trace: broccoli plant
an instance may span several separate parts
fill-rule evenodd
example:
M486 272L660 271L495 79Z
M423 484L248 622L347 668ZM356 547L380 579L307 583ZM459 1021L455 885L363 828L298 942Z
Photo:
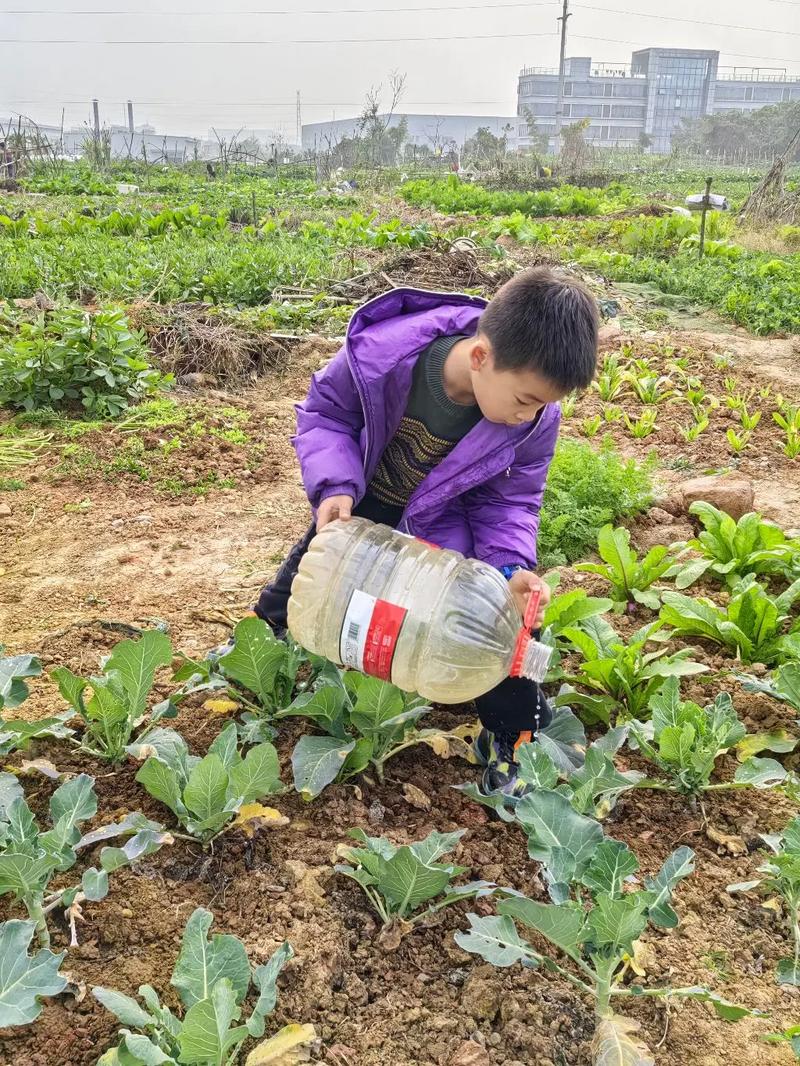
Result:
M696 515L704 527L696 539L687 542L686 547L701 553L702 558L676 563L668 575L675 578L676 589L685 589L705 575L724 582L731 588L742 578L749 575L778 575L791 582L800 573L800 543L787 538L778 525L763 519L758 513L748 513L737 521L707 502L697 501L690 506L690 513Z
M597 618L579 628L567 628L562 635L585 657L574 674L562 673L562 678L569 683L557 698L557 703L568 703L579 708L584 718L591 722L598 721L609 723L613 715L622 720L645 717L650 699L663 685L666 678L694 675L707 671L710 667L690 659L692 648L687 648L671 654L663 647L649 653L646 649L660 623L652 623L634 632L626 643L605 620ZM571 689L575 683L590 691L586 692Z
M651 720L646 723L635 721L630 725L630 738L642 754L656 766L667 781L640 781L640 787L669 789L693 798L705 791L733 789L746 787L769 788L782 783L788 774L777 760L750 757L740 764L732 780L712 784L711 779L718 757L747 740L745 727L738 717L728 693L720 692L710 706L703 708L694 702L680 700L678 678L667 678L662 690L650 699ZM769 744L769 738L758 741L758 750ZM797 742L789 742L789 751Z
M272 818L276 813L254 802L283 790L277 753L271 742L264 742L250 748L244 758L237 748L237 726L231 721L223 729L202 758L190 754L185 741L177 732L165 729L154 731L135 753L147 759L135 777L153 797L168 806L189 835L207 844L227 828L236 816L238 825L254 818Z
M495 887L491 882L476 881L461 885L452 884L454 878L465 872L465 867L437 861L454 849L466 831L462 830L443 834L433 831L425 839L410 845L396 846L384 837L369 837L360 829L352 829L349 834L363 846L340 845L336 854L347 862L335 866L336 871L356 881L383 923L378 942L386 950L396 949L401 938L421 922L447 906L459 900L489 895Z
M0 924L0 1026L5 1027L25 1025L36 1020L42 1010L41 997L57 995L64 990L68 982L66 977L58 971L66 953L55 954L43 946L32 957L27 952L36 930L36 922L29 920L13 919Z
M779 984L800 985L800 817L795 817L780 834L762 834L762 838L774 853L757 869L764 877L728 886L728 893L746 892L755 889L780 897L784 902L793 939L793 955L779 960L775 978Z
M84 722L82 750L117 763L123 760L134 733L138 730L137 741L141 744L162 719L174 717L178 711L174 701L169 699L155 704L148 712L147 705L157 669L170 664L172 657L171 643L166 635L156 630L144 633L137 641L127 639L118 643L103 664L103 675L82 679L65 667L57 667L51 673L62 695ZM90 688L93 695L87 700L86 691Z
M82 774L65 782L52 795L49 806L51 829L39 829L16 778L10 774L0 774L0 895L9 894L26 909L42 946L49 946L50 939L46 915L57 908L63 908L70 922L73 946L77 941L75 922L80 919L82 902L101 900L108 892L108 874L153 852L172 839L158 823L152 822L139 813L130 814L118 823L106 826L81 836L78 825L97 814L97 802L92 777ZM77 861L78 852L104 840L123 836L129 838L123 847L104 847L99 854L100 866L85 870L78 884L47 893L48 886L53 877L72 868Z
M298 672L303 665L321 666L323 660L309 656L290 638L279 640L264 621L256 617L246 617L235 626L232 648L220 657L197 661L186 658L173 677L174 681L182 682L181 694L204 690L225 690L236 702L246 708L245 722L251 725L249 739L267 738L271 730L263 728L275 713L289 704L298 685Z
M800 619L793 619L786 630L793 606L800 596L800 579L796 580L781 594L773 598L751 576L742 580L733 591L725 609L705 597L691 598L676 592L664 592L660 617L662 622L672 627L669 635L680 637L703 637L730 650L744 663L760 662L769 665L800 657Z
M601 528L598 534L598 551L604 562L600 564L588 563L576 565L576 570L600 575L608 581L615 612L635 609L636 604L641 604L657 611L661 603L659 591L652 588L655 582L664 576L673 564L668 547L655 545L641 560L630 546L630 532L624 528L614 528L610 523Z
M442 735L440 730L421 730L416 727L419 719L430 711L430 705L420 697L405 693L388 682L353 671L343 671L328 663L322 670L312 691L301 693L290 706L276 715L278 719L288 716L302 716L310 719L327 734L301 736L294 749L292 759L295 789L306 799L312 799L334 780L344 780L372 766L382 781L386 762L403 750Z
M184 931L181 948L170 982L177 989L184 1011L182 1018L161 1002L156 990L150 985L140 985L138 992L143 1005L128 995L100 986L92 988L93 996L123 1024L117 1045L98 1059L98 1066L179 1066L229 1066L237 1060L239 1051L245 1040L264 1036L266 1017L273 1012L277 999L277 977L295 952L285 941L264 964L252 968L243 943L231 934L215 934L209 941L208 934L214 915L198 907L189 918ZM289 1026L255 1049L268 1062L267 1053L275 1049L278 1036L294 1035L287 1030L302 1030L305 1044L315 1036L310 1026ZM252 986L256 991L255 1003L243 1024L237 1024L242 1016L242 1006Z
M795 711L800 712L800 663L788 662L777 668L766 681L758 679L749 675L737 675L744 683L743 687L748 691L764 693L782 702L788 703Z
M545 610L540 641L553 649L548 674L549 678L558 678L561 653L570 644L561 637L565 631L572 627L580 627L584 622L606 613L613 607L613 601L609 598L591 597L582 589L574 589L553 597Z
M26 751L34 739L45 737L66 738L75 732L64 724L73 716L71 711L56 716L30 721L22 719L0 719L0 756L19 750ZM0 658L0 711L17 709L30 693L24 679L41 675L41 663L33 655L26 654ZM0 644L0 654L5 649Z
M542 966L558 974L593 1001L596 1027L592 1050L595 1066L652 1063L648 1050L635 1036L637 1024L613 1012L612 1001L640 996L694 999L711 1003L720 1017L731 1021L752 1013L701 987L684 988L627 986L622 983L627 958L633 956L635 943L649 925L673 929L679 922L670 900L677 883L693 871L693 851L681 846L668 857L658 874L640 887L634 878L639 868L638 860L623 842L603 838L598 823L579 817L562 797L544 791L536 803L541 827L541 846L536 849L558 868L560 892L553 903L543 903L512 892L496 904L497 915L485 917L469 913L470 931L454 934L459 947L500 968L519 962L533 970ZM515 921L545 937L559 955L545 954L518 934ZM553 833L553 844L544 842Z
M605 817L613 808L622 793L637 786L643 775L635 771L620 772L615 766L613 756L626 739L628 729L624 726L609 730L587 747L583 725L568 707L556 707L551 723L535 735L535 740L519 745L515 754L521 779L536 789L550 789L566 797L578 814L590 814L597 818ZM495 810L501 819L508 822L518 821L526 832L525 806L519 811L521 797L483 794L474 783L456 786L472 799Z

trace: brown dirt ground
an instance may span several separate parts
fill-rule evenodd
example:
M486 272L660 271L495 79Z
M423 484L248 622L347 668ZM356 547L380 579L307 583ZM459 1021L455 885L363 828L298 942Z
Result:
M311 1021L322 1039L319 1061L365 1066L447 1066L465 1038L485 1046L491 1066L587 1066L592 1025L588 1004L552 974L485 967L455 946L452 933L464 925L465 904L457 906L405 939L397 952L385 955L374 946L376 923L356 885L331 873L332 853L355 824L403 842L436 830L468 828L457 858L473 876L492 879L543 898L543 890L520 833L494 821L451 787L475 774L459 760L439 761L428 749L406 751L390 766L386 782L333 787L309 807L290 793L277 802L291 823L249 839L223 835L209 855L182 840L113 879L107 901L86 906L80 947L69 952L66 965L76 982L107 985L133 995L140 983L152 983L172 1002L167 982L187 917L198 904L215 911L215 929L239 935L258 964L286 937L298 953L283 977L275 1022ZM236 403L262 423L266 457L236 488L173 501L132 477L81 482L51 476L59 457L50 454L27 473L25 491L3 494L13 513L0 521L1 566L0 632L12 651L36 651L47 666L61 663L88 673L121 635L106 624L167 622L175 647L194 655L221 640L307 522L307 507L289 442L295 400L301 397L320 352L292 366L286 375L239 396L206 395L209 406ZM704 806L709 826L743 838L748 853L734 857L708 837L702 816L676 797L644 792L624 797L607 822L607 831L635 849L645 874L653 874L671 849L687 842L697 851L697 871L676 893L681 927L648 935L654 949L647 982L705 986L772 1015L723 1024L704 1005L634 1002L626 1012L638 1020L660 1066L681 1061L706 1066L731 1061L750 1066L793 1062L789 1047L769 1048L759 1038L799 1019L798 989L775 986L773 969L789 943L782 919L747 896L728 897L725 885L752 876L762 832L780 829L792 814L787 802L768 793L714 793ZM49 1002L36 1025L0 1032L0 1062L17 1066L89 1066L110 1043L116 1026L91 997L65 995ZM42 744L36 752L66 770L96 774L101 824L135 808L169 823L169 815L134 783L135 765L115 771L62 745ZM220 725L197 702L182 707L178 724L194 751L204 752ZM768 442L739 468L759 478L759 489L771 478L798 484L789 463L774 458ZM736 694L737 707L751 729L791 718L763 697ZM53 685L37 679L25 713L43 714L60 706ZM35 779L27 788L37 812L45 811L52 784ZM410 781L432 800L427 812L408 805L401 787ZM703 469L722 459L703 438L690 460ZM202 462L228 471L232 453L211 450ZM685 447L665 438L654 441L662 458L685 453ZM457 725L463 712L438 710L432 724ZM56 917L54 947L61 949L69 937ZM65 512L64 504L92 500L86 512ZM293 733L278 743L286 765ZM13 913L4 899L0 918Z

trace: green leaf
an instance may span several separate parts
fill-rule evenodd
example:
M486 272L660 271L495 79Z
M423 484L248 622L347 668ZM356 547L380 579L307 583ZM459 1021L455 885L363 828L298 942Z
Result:
M117 1049L118 1059L110 1062L109 1066L153 1066L165 1066L165 1064L174 1064L176 1060L165 1053L147 1036L122 1030L121 1034L123 1038L122 1049ZM100 1059L97 1064L100 1066L104 1060Z
M35 1020L42 1011L40 997L59 995L67 985L67 979L58 972L65 953L55 954L43 947L33 956L28 956L28 949L35 931L35 923L31 921L10 920L0 924L0 1026L7 1027L27 1024Z
M669 996L694 999L698 1001L711 1003L718 1017L727 1021L737 1021L744 1017L763 1015L762 1011L750 1009L731 1003L717 994L699 986L693 986L667 990Z
M545 904L523 897L514 896L504 899L497 904L497 913L512 917L537 930L552 943L571 957L576 959L580 956L579 945L581 941L584 922L584 912L579 904L572 901L560 904Z
M198 819L203 820L215 817L222 812L226 804L229 777L219 756L214 754L208 754L192 769L183 794L183 801L186 806Z
M181 799L179 784L174 769L156 757L149 757L138 772L135 779L138 783L142 784L149 794L170 808L176 815L181 816L186 814L186 809Z
M234 935L216 934L208 942L207 935L213 921L213 915L203 908L197 908L189 918L184 931L181 950L170 983L177 988L184 1006L189 1007L209 997L214 986L224 978L229 980L233 988L237 1002L242 1002L250 982L250 967L244 946Z
M561 706L553 709L551 722L536 734L536 742L549 757L557 768L563 773L570 774L584 762L586 741L584 728L579 718L573 714L569 707Z
M518 934L513 921L509 916L497 916L481 917L470 912L467 916L470 926L469 932L455 932L455 940L463 950L480 956L486 961L497 967L507 967L523 960L528 965L534 965L533 950Z
M24 797L24 791L20 783L18 778L15 774L2 772L0 775L0 821L7 820L7 811L15 801Z
M90 868L85 870L82 876L81 886L87 900L95 902L104 899L108 892L108 873L104 870L98 870L95 868Z
M142 857L152 854L158 850L163 844L172 842L171 834L144 829L130 838L122 847L104 847L100 853L100 863L103 870L111 872L128 865L132 865Z
M40 661L32 655L24 654L15 656L0 658L0 709L5 708L11 709L20 705L28 695L28 688L22 679L40 675L42 670Z
M354 727L362 734L381 731L391 720L403 714L405 705L403 693L393 685L374 677L364 676L359 686L356 699L350 719Z
M444 833L433 831L422 840L410 845L411 850L420 861L428 865L436 862L443 856L455 849L467 830L457 830L452 832ZM380 838L366 838L375 840Z
M247 1022L247 1027L251 1036L260 1037L264 1034L265 1025L264 1021L265 1017L273 1012L277 999L277 978L284 967L295 954L289 942L284 942L273 954L268 962L255 968L253 975L254 984L259 991L258 999Z
M36 895L42 891L57 864L57 859L44 854L34 856L7 851L0 855L0 895L11 892L18 899L31 895Z
M591 1047L593 1066L655 1066L655 1060L651 1055L648 1048L633 1035L640 1029L640 1023L618 1015L612 1015L598 1019Z
M776 980L779 985L800 985L800 966L793 957L786 957L779 960L776 970Z
M595 907L590 911L586 922L585 937L596 948L610 951L613 955L632 954L634 941L640 936L647 924L647 908L649 900L649 894L645 892L636 892L620 897L612 897L604 893L598 894L595 898Z
M551 759L539 744L531 743L524 743L517 748L515 756L519 769L519 776L527 783L537 788L553 789L559 780L559 772Z
M605 893L611 896L619 895L622 890L622 885L626 878L635 873L639 867L638 859L623 842L612 839L605 839L596 848L588 865L582 875L581 881L593 893Z
M287 654L287 646L275 638L266 622L256 617L249 617L241 620L234 629L234 648L219 660L219 666L226 676L238 682L257 696L262 705L268 708L272 706L276 679Z
M155 1019L137 1003L134 999L116 991L102 986L93 986L92 995L124 1025L142 1029L154 1024Z
M228 722L209 747L207 754L213 754L219 757L226 771L230 771L232 767L236 765L238 753L238 735L236 722Z
M245 759L231 769L229 776L228 794L232 797L243 797L243 802L248 803L263 796L279 791L282 786L279 775L280 771L279 759L275 748L271 743L265 742L250 749Z
M132 721L136 721L144 714L147 704L147 698L153 685L156 671L159 667L171 665L172 649L169 638L163 633L157 630L145 632L139 640L122 640L115 646L104 668L106 672L116 671L120 678L127 701L129 715Z
M760 732L746 735L735 744L738 760L743 761L765 750L781 753L793 751L798 743L798 738L791 735L783 727L770 731Z
M525 795L516 807L516 816L528 835L528 848L530 856L544 865L546 875L553 885L574 880L588 864L594 851L604 836L598 821L580 815L574 810L568 798L554 791L540 790Z
M346 742L338 738L328 737L302 736L296 744L291 757L295 789L307 800L315 798L325 787L336 779L346 759L355 746L355 741L351 740Z
M382 895L392 904L392 908L401 918L415 910L420 904L438 895L449 883L451 876L449 869L431 867L420 861L410 847L405 846L398 848L390 860L382 860L382 869L378 887Z
M734 782L738 784L744 784L761 789L767 789L779 784L786 779L787 773L784 767L776 760L768 758L751 757L741 764L737 769L734 775Z
M53 794L50 801L50 814L54 825L63 819L70 825L74 825L93 816L97 810L97 799L93 789L94 778L85 774L81 774L61 785Z
M670 904L672 893L678 882L694 871L694 852L690 847L682 846L672 852L667 858L657 876L651 880L646 880L646 888L654 894L648 908L650 920L656 925L665 928L674 928L678 923L678 918Z
M288 708L277 713L276 718L291 716L303 716L317 722L320 727L330 733L340 733L345 701L345 689L340 685L325 684L313 691L299 694Z
M224 1066L233 1047L242 1041L247 1034L247 1029L243 1026L230 1030L231 1023L239 1019L241 1011L237 1004L234 990L229 980L222 978L214 985L208 998L201 1000L190 1007L184 1019L179 1039L180 1049L179 1062L189 1064L213 1064L217 1066Z

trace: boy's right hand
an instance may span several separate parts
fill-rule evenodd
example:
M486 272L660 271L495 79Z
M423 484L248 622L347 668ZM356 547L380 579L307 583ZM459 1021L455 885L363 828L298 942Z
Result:
M327 498L320 504L317 512L316 531L320 531L328 524L337 519L348 521L351 517L353 498L348 495L336 495Z

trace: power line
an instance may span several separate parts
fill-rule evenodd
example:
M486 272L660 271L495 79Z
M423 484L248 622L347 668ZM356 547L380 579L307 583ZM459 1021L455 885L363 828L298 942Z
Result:
M270 16L368 14L378 13L451 12L466 10L491 11L510 8L522 8L559 6L557 0L532 0L532 2L504 2L496 4L479 3L447 6L439 5L430 5L414 7L380 7L324 9L264 9L225 11L225 15ZM12 15L33 15L56 16L65 15L88 16L141 16L143 12L128 10L71 10L67 11L36 9L18 9L5 12ZM147 13L148 17L155 15L160 16L211 16L218 18L220 13L216 11L205 11L195 12L162 10Z
M0 39L0 43L6 44L49 45L101 45L154 46L262 46L269 45L281 47L289 44L306 45L332 45L347 44L441 42L471 40L499 40L555 36L553 32L432 36L405 37L324 39L246 40L215 40L201 41L179 40L160 40L100 39L95 40L77 39Z
M618 14L628 16L639 17L714 27L718 28L739 30L751 32L766 32L775 33L780 32L780 36L800 36L800 32L789 31L782 29L778 31L773 27L756 27L731 24L724 24L675 16L669 16L618 9L613 9L582 3L576 3L575 7L600 12Z
M624 40L617 38L607 38L591 35L571 34L572 39L580 39L592 41L601 41L605 43L632 45L639 47L650 47L648 42ZM744 53L735 53L726 49L721 51L723 55L739 58L763 60L767 62L785 63L794 64L797 62L797 57L788 58L784 57L767 57ZM790 75L790 77L800 77L800 75Z

